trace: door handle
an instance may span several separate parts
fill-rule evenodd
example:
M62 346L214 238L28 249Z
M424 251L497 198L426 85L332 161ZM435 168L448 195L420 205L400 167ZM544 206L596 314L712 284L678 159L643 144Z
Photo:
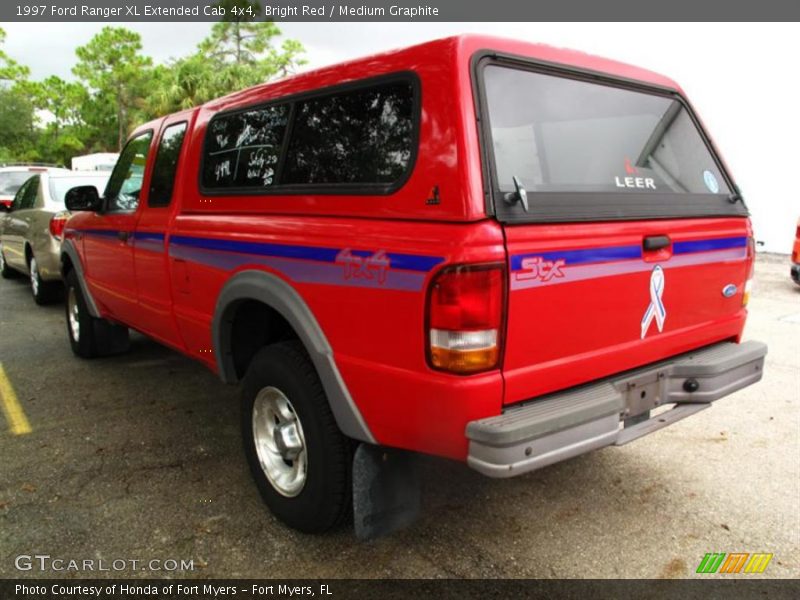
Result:
M658 250L669 247L670 243L670 238L666 235L660 235L656 236L649 236L644 238L643 243L643 247L645 251L653 251Z
M130 236L130 232L126 231L117 231L117 236L120 242L128 244L127 243L128 241Z

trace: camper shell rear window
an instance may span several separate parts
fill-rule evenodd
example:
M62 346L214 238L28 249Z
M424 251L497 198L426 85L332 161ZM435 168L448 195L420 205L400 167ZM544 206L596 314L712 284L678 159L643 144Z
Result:
M491 58L479 61L475 72L483 122L482 139L492 200L490 207L501 220L513 222L566 222L570 221L746 215L746 208L687 104L674 92L547 67L514 59ZM528 193L528 212L510 196L515 190L515 178Z

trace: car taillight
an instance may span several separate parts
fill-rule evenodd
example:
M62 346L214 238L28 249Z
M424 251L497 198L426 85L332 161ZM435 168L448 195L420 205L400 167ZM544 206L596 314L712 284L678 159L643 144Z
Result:
M792 254L792 262L796 263L800 263L800 223L798 223L796 230L794 247Z
M747 251L746 255L748 263L747 270L747 274L742 301L742 305L746 306L749 301L752 287L755 265L755 241L753 237L748 237L747 244Z
M63 239L63 234L67 220L69 219L70 215L69 213L57 213L50 219L49 228L50 234L55 238L60 241Z
M503 265L461 265L444 269L432 282L429 295L427 320L428 356L431 367L461 374L475 373L497 367L500 359L505 298L505 271Z

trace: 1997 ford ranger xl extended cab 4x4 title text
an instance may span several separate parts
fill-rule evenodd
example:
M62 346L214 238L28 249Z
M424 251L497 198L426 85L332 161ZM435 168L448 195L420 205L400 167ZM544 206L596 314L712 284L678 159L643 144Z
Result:
M93 187L72 189L66 202L75 215L67 222L62 254L69 338L75 354L91 357L123 351L131 327L200 361L243 390L242 431L249 463L265 502L282 521L304 531L325 531L347 516L354 495L359 528L359 454L381 446L454 458L491 477L515 476L604 446L624 444L706 408L711 402L761 379L766 345L741 341L754 262L754 243L747 209L715 147L677 84L653 72L576 52L486 37L461 35L260 85L142 125L132 133L101 197Z

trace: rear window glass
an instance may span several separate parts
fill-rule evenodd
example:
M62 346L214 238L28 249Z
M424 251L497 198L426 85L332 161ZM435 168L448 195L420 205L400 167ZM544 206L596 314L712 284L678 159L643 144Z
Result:
M594 83L500 66L487 66L484 75L497 180L501 191L514 190L513 178L517 177L528 192L620 192L692 194L725 194L731 193L708 148L683 105L673 98Z
M390 184L400 179L407 170L412 153L413 126L413 89L409 82L397 82L376 87L298 102L282 184Z
M98 191L98 195L102 197L109 177L87 176L74 176L72 177L50 177L49 182L50 199L55 203L63 206L66 193L74 187L83 186L94 186Z
M0 196L9 196L13 197L17 192L25 181L31 177L32 173L28 171L17 171L15 172L4 172L0 173Z

